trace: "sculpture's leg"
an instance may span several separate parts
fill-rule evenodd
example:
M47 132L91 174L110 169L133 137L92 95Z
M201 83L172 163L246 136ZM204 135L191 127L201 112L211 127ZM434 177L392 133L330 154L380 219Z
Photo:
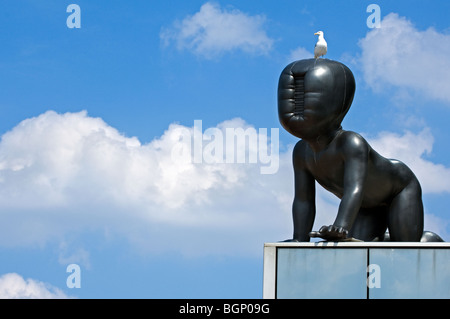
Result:
M420 240L420 242L445 242L439 235L433 232L429 231L424 231ZM384 241L391 241L389 232L386 232L384 237Z
M382 241L386 230L388 225L387 218L388 214L388 210L386 206L367 209L362 208L359 212L354 223L352 228L349 232L349 236L360 240L367 241L374 241L372 240Z
M423 242L444 242L444 241L440 236L433 232L429 231L424 231L423 235L422 236L420 241Z
M419 242L423 233L423 206L421 194L421 188L419 182L415 179L413 179L392 201L389 208L388 225L391 241L406 241Z

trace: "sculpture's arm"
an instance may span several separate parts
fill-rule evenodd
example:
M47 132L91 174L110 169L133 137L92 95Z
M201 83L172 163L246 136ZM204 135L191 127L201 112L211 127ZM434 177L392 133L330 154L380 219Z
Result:
M345 164L344 169L344 174L343 195L339 207L337 216L333 225L337 228L342 228L345 230L350 230L360 209L363 198L365 181L367 176L368 167L369 147L366 141L360 136L354 133L344 140L342 147Z
M315 205L315 181L312 175L305 169L304 160L304 149L300 141L294 149L293 156L295 194L292 209L292 213L294 229L293 239L299 241L310 241L309 233L312 229L315 217L316 208Z

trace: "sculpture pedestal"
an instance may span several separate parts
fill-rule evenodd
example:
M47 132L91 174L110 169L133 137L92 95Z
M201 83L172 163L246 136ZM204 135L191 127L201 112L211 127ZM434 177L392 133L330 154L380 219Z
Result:
M348 298L352 299L431 298L450 298L450 243L356 242L320 242L316 243L265 243L264 248L264 271L263 298L294 299L310 298L315 299L335 298L339 299Z

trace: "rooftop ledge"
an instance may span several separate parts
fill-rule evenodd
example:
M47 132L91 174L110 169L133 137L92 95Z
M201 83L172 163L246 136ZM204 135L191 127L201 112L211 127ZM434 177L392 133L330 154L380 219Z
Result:
M353 248L351 247L360 248L450 248L450 242L333 242L322 241L318 242L283 242L265 243L264 247L294 248L312 248L316 247L321 248Z
M317 241L319 242L277 242L264 244L263 298L300 299L307 298L322 299L333 298L344 299L348 298L389 299L405 298L412 299L432 298L445 299L450 298L450 243L446 242L336 242Z

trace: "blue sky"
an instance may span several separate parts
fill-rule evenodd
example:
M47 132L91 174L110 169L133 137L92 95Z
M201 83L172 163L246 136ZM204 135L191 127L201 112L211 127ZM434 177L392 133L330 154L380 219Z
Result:
M293 178L290 157L296 139L281 128L277 116L277 82L282 69L293 60L311 58L318 30L323 30L329 47L326 58L342 61L354 72L357 87L354 101L342 127L361 133L381 155L401 159L413 169L422 184L426 227L450 241L450 154L448 150L450 103L450 28L447 15L450 8L449 1L143 1L113 1L5 0L0 3L0 243L0 297L149 298L262 298L262 244L290 238L292 230L290 210L293 192ZM275 174L261 174L262 162L228 163L187 163L173 157L173 149L180 143L179 132L195 133L194 120L201 120L202 131L225 132L227 128L251 128L276 140L270 129L279 129L279 158ZM332 195L318 190L316 227L333 222L338 202ZM73 2L81 7L81 28L68 28L66 7ZM368 28L366 7L373 2L381 8L381 28ZM66 266L75 263L81 267L81 288L68 288ZM259 151L260 145L246 145L246 152Z

